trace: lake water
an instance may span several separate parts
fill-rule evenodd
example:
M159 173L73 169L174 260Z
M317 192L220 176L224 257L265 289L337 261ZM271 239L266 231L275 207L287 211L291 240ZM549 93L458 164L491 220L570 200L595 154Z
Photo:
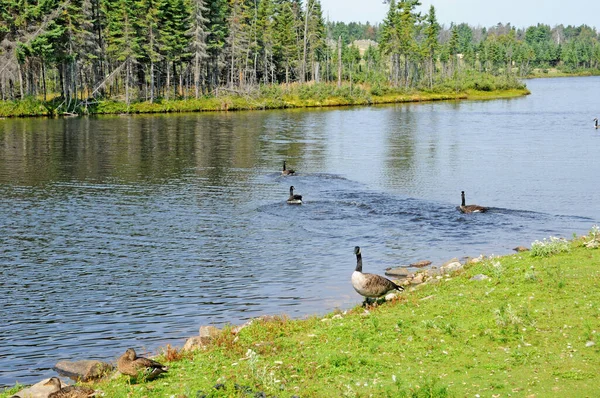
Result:
M383 274L386 268L428 259L438 265L453 257L510 253L513 247L548 237L585 233L600 220L599 148L600 130L594 130L592 119L600 116L600 77L529 80L530 96L507 100L445 102L345 108L170 115L0 120L0 386L35 382L56 373L51 369L58 360L98 359L112 362L130 346L142 353L154 353L167 344L180 346L203 325L238 324L262 314L284 314L296 318L352 307L362 302L349 283L355 264L354 245L362 246L365 271ZM463 189L469 202L492 207L490 213L463 215L456 210ZM305 198L302 206L286 205L290 184ZM285 178L279 173L284 158L299 175Z

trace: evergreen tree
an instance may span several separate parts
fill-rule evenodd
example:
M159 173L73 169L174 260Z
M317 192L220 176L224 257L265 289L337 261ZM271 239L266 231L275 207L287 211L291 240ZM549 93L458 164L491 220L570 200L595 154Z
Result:
M432 5L430 8L429 12L425 18L425 26L424 31L425 35L424 46L428 62L428 81L430 89L433 85L433 78L435 71L436 53L439 47L438 37L441 27L438 23L434 6Z
M195 97L199 99L200 91L200 86L202 86L202 93L205 89L205 82L203 74L203 69L201 63L208 58L207 47L207 29L206 24L209 20L204 16L208 13L208 9L205 4L205 0L192 0L193 19L192 20L190 32L191 37L190 46L190 51L193 55L194 63L194 79Z
M225 40L228 34L226 19L229 11L227 0L211 0L208 4L208 12L206 17L209 21L206 26L207 30L207 40L206 38L208 56L207 73L210 89L217 89L220 81L220 71L224 64L223 51L225 44Z
M281 0L275 22L276 26L275 35L275 40L277 44L274 49L279 66L280 77L283 73L284 80L286 84L290 82L291 74L296 65L298 47L298 43L296 27L296 21L292 0Z

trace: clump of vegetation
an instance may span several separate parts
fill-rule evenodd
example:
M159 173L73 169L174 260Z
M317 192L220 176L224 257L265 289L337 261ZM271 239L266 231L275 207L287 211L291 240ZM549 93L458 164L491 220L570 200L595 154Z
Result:
M566 239L551 236L547 239L545 238L541 241L537 240L532 243L530 252L532 256L536 257L547 257L558 253L567 252L570 250L571 245Z

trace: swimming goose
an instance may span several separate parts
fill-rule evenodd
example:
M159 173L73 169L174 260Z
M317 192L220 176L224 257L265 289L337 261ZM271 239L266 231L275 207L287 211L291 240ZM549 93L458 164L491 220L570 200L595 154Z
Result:
M595 123L595 128L598 129L600 128L600 127L599 123L598 118L594 118L593 120Z
M295 186L290 186L290 195L286 202L289 204L302 204L302 195L295 194L293 193L294 187Z
M486 212L489 208L477 205L466 205L465 202L465 192L461 190L461 206L459 206L459 210L463 213L469 213Z
M282 175L293 175L295 174L295 170L291 169L286 169L286 161L283 161L283 166Z
M366 301L370 298L378 298L393 290L403 291L405 289L390 280L379 275L362 272L362 257L360 247L356 246L354 250L357 260L356 268L351 277L352 284L355 290L361 295L367 298Z
M90 388L81 386L66 386L61 388L61 380L57 377L51 377L44 385L53 387L54 391L48 395L48 398L85 398L92 397L96 395L94 390Z
M142 376L147 380L151 380L163 373L167 372L168 367L163 365L156 361L146 358L137 356L135 351L133 348L129 348L117 361L117 369L123 374L131 376Z

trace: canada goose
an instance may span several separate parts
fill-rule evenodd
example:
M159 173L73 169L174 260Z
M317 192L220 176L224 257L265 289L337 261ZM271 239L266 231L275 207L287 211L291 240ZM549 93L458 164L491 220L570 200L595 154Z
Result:
M600 128L599 122L598 118L594 118L593 120L595 123L595 128L598 129Z
M302 204L302 195L295 194L293 193L294 187L295 186L290 186L290 195L286 202L289 204Z
M352 284L355 290L362 296L366 297L366 301L370 298L378 298L393 290L403 291L405 289L390 280L379 275L362 272L362 258L360 248L361 247L357 246L353 249L357 259L357 264L351 278Z
M51 377L44 385L53 387L54 391L48 395L48 398L85 398L92 397L96 395L94 390L90 388L81 386L66 386L61 388L62 385L60 379L57 377Z
M133 348L129 348L117 361L117 369L123 374L136 377L141 376L147 380L151 380L163 373L167 372L168 367L163 365L156 361L146 358L137 356L135 351Z
M459 210L463 213L469 213L486 212L489 208L477 205L466 205L465 202L465 192L461 190L461 206L459 206Z
M291 169L286 169L286 161L283 161L283 166L282 175L293 175L295 174L295 170Z

